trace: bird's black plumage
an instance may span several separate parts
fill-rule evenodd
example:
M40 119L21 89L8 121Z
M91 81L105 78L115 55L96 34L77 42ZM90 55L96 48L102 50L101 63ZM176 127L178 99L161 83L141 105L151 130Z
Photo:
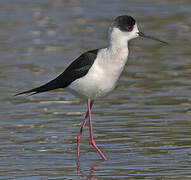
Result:
M51 81L39 87L26 91L16 94L15 96L23 94L32 93L31 95L44 92L47 91L49 91L60 88L64 88L68 86L74 81L86 75L93 64L97 56L99 49L94 49L96 50L87 51L89 52L84 53L71 63L65 71L57 77Z
M122 31L129 31L129 28L127 27L132 27L134 26L136 22L134 18L130 16L126 15L123 15L119 16L114 20L113 25L114 26L118 28Z

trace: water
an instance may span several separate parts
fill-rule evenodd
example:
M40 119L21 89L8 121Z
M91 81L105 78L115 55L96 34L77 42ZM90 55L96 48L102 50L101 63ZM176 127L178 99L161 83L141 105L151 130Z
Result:
M0 1L0 81L1 85L0 90L0 179L34 180L39 179L191 179L191 83L190 76L191 72L190 61L191 57L190 48L191 38L190 31L191 17L191 2L187 0L178 1L164 0L159 1L149 0L138 1L134 0L104 1L99 0L91 1L43 0L33 1L17 0L11 1ZM33 88L44 83L60 74L70 63L84 51L105 46L107 42L107 31L112 19L121 14L130 14L136 18L142 31L170 42L169 46L163 45L155 41L139 39L132 41L130 48L131 52L129 60L116 90L107 97L97 101L93 109L93 123L95 140L108 159L107 161L102 161L96 152L89 144L89 132L87 126L82 137L80 156L80 172L77 172L76 161L76 137L86 109L86 105L65 91L61 90L29 97L25 96L19 97L13 97L12 95L21 91Z

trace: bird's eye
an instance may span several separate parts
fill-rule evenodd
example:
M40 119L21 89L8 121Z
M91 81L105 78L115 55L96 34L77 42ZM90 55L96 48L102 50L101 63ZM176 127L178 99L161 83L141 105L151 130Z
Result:
M131 31L133 28L133 26L129 26L127 27L128 31Z

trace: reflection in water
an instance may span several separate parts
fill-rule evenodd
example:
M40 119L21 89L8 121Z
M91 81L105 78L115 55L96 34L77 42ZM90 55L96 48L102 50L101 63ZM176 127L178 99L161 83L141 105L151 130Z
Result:
M85 172L85 174L83 170L82 171L80 165L80 161L81 160L77 161L76 166L77 164L77 175L79 176L79 180L81 177L85 178L84 177L89 179L91 180L95 180L99 179L97 178L97 174L96 176L95 173L97 169L95 169L99 166L102 166L104 164L105 160L102 160L94 162L89 166L90 168L88 173Z

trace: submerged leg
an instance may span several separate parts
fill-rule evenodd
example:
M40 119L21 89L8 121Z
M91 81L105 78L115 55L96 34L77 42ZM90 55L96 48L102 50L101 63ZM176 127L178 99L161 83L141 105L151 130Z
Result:
M89 100L91 99L88 99L88 107L89 121L90 136L90 141L92 145L104 160L106 160L106 158L99 148L97 146L94 140L93 135L92 125L91 116L91 103L94 102Z
M83 122L79 133L77 137L77 160L79 160L80 145L81 138L83 130L84 127L87 121L87 119L89 115L88 110L86 114ZM90 105L90 109L91 109L93 105L93 101L91 101Z

